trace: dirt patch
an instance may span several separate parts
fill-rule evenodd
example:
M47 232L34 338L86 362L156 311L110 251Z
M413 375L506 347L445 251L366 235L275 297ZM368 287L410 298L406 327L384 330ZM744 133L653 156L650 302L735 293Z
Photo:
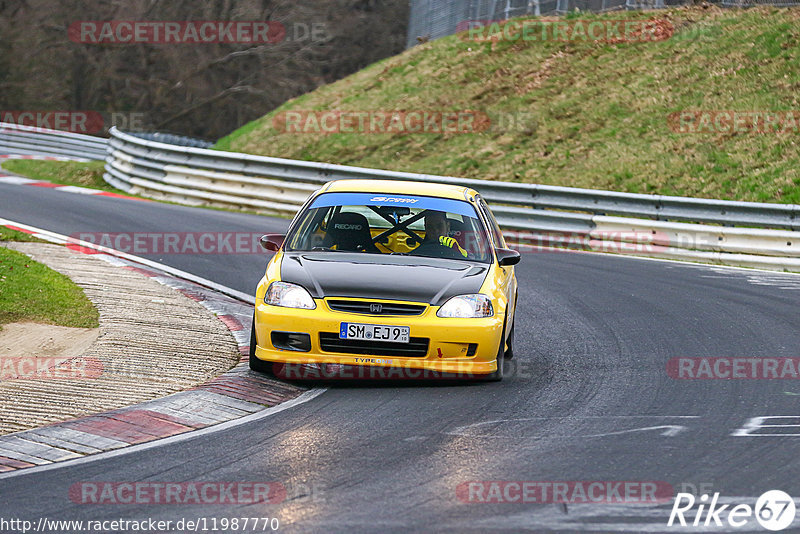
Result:
M517 95L526 94L541 87L545 81L549 78L557 62L568 56L564 52L559 50L544 60L539 68L525 74L518 80L515 91Z
M92 345L99 335L99 328L75 328L26 322L6 324L0 332L0 358L29 358L33 357L68 358L81 356Z

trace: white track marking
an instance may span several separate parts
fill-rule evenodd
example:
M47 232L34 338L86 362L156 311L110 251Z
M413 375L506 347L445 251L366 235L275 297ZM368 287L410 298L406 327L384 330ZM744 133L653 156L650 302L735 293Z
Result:
M538 435L534 436L525 432L526 428L520 428L519 425L528 422L544 421L583 423L590 422L613 421L620 423L637 424L635 420L694 419L699 419L701 416L672 416L648 415L646 416L590 416L568 417L540 417L513 419L502 419L479 422L458 427L444 433L451 435L472 438L483 438L512 439L517 438L525 440L535 437L539 439L568 439L602 437L638 432L662 430L661 435L668 437L675 436L688 429L684 425L635 426L632 428L592 433L586 429L582 430L578 429L574 433L562 435ZM501 429L506 424L514 427L505 431ZM482 432L478 429L489 426L487 431ZM536 425L530 425L535 430ZM501 427L496 429L491 427Z
M12 184L17 185L22 185L36 182L36 180L15 176L8 176L2 175L4 176L0 176L0 183Z
M176 268L140 257L105 247L39 228L6 219L0 218L0 225L10 225L34 232L34 236L54 243L61 244L68 243L99 251L133 261L140 264L158 269L174 276L191 281L247 303L252 303L256 300L254 295L250 295Z
M744 278L749 284L757 286L769 286L787 290L800 290L800 274L787 272L781 273L770 271L755 271L748 269L744 269L736 271L732 271L725 267L713 266L708 269L718 274L710 275L701 275L701 277L708 278L718 278L729 279L733 277Z

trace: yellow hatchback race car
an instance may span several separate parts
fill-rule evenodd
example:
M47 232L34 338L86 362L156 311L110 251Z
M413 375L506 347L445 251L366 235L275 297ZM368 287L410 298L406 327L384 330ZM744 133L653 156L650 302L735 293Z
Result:
M502 380L504 358L512 358L517 287L513 264L520 262L519 252L508 249L496 221L482 197L473 189L445 184L370 180L341 180L330 182L311 195L293 219L286 235L268 234L260 239L265 249L275 251L257 288L249 361L252 369L288 379L328 378L335 379L386 378L390 379L461 378Z

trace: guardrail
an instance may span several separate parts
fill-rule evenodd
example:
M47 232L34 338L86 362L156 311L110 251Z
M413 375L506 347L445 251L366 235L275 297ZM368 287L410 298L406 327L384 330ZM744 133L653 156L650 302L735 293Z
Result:
M108 139L93 136L0 122L0 154L51 156L92 160L105 160Z
M44 155L105 160L105 181L121 190L191 205L229 207L292 216L310 193L329 180L363 178L449 183L478 189L490 204L511 245L524 250L549 250L558 247L794 271L800 271L800 205L756 203L625 193L554 186L487 181L301 161L210 150L204 142L176 136L124 133L112 127L109 139L0 123L0 153Z
M479 191L490 204L508 239L521 249L563 247L736 265L800 271L800 231L800 205L756 203L626 193L543 185L500 182L381 170L219 151L161 143L112 128L108 147L105 180L119 189L147 196L194 205L241 208L282 215L293 215L307 196L325 182L338 179L365 178L447 183L471 187Z

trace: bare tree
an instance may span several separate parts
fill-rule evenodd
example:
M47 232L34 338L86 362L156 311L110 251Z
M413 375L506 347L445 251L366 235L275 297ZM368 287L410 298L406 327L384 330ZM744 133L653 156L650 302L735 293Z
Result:
M214 139L270 111L287 100L341 78L373 62L404 50L408 3L400 0L307 0L299 3L293 0L173 0L167 3L150 0L0 0L0 110L83 110L145 113L149 128ZM161 44L139 43L102 44L73 42L68 37L69 25L77 21L122 21L268 21L281 24L286 30L286 37L275 43L234 44L218 43L188 44Z

